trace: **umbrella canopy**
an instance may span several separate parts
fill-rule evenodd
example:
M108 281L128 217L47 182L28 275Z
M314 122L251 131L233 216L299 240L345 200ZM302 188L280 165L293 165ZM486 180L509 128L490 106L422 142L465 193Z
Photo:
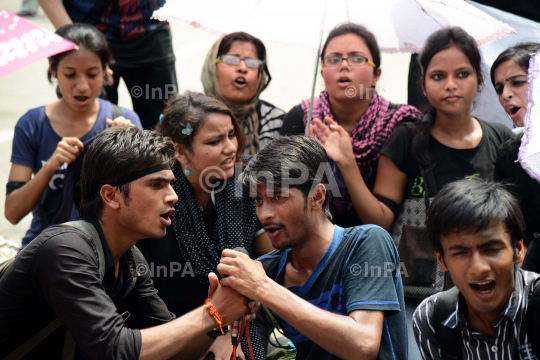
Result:
M39 27L22 18L3 10L0 10L0 77L32 63L43 58L52 56L62 52L74 49L77 45L49 31Z
M527 92L528 104L524 120L524 133L518 155L518 160L525 171L533 178L540 183L540 93L540 50L531 57L529 65L528 77L529 87Z
M221 35L237 31L245 31L267 42L273 42L320 48L321 19L325 16L323 28L323 39L335 25L346 22L352 22L362 24L375 34L381 51L390 52L419 52L428 36L441 28L452 26L460 26L476 39L478 44L482 45L513 33L514 29L493 18L462 0L386 0L370 1L346 0L248 0L168 0L164 7L154 12L153 17L160 20L179 21Z

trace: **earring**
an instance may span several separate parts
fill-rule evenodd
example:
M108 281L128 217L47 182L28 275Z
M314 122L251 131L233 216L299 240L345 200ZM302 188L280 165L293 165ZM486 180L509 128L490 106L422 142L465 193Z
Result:
M186 167L185 172L186 176L190 176L191 174L191 172L188 168L186 164Z

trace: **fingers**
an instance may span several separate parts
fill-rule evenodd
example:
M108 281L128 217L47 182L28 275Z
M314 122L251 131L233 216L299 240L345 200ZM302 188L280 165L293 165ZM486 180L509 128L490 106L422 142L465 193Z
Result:
M108 127L112 127L111 126L113 122L113 120L109 118L106 118L106 123Z
M78 148L79 151L83 151L84 149L84 145L80 140L80 139L73 137L65 137L59 142L59 146L62 143L64 143L72 147L74 147Z
M212 298L215 292L219 285L219 280L216 274L212 272L208 274L209 283L208 296L210 298Z
M324 145L328 137L320 130L318 128L312 127L312 131L311 131L317 138L321 143L323 145Z
M121 126L134 126L131 121L132 120L127 119L122 116L120 116L112 120L110 127Z
M316 128L313 130L319 130L327 136L329 136L332 132L329 127L320 120L318 119L314 119L314 124L315 122ZM326 120L326 119L330 119L326 117L325 122Z

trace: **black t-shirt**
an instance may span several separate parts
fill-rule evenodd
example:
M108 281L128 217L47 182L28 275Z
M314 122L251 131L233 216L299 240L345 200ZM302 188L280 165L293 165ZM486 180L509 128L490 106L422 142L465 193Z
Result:
M478 176L488 181L493 181L497 178L495 174L495 166L498 150L503 143L513 137L512 131L502 124L490 123L478 119L482 130L482 138L477 146L472 149L454 149L444 145L430 135L428 150L436 159L436 164L433 169L433 173L437 189L433 189L434 194L428 194L432 198L445 185L468 176ZM405 192L405 198L423 198L425 189L418 162L413 159L410 153L411 144L414 134L405 123L398 127L389 138L380 153L390 158L400 171L408 175L408 181Z
M523 134L520 134L502 145L500 149L496 163L496 167L501 179L516 185L509 188L517 197L525 219L526 231L524 240L527 245L532 241L535 233L540 233L540 184L535 180L529 176L519 163L514 162L517 160Z
M70 0L63 0L63 4L68 14L74 23L84 23L92 25L105 34L110 44L112 49L116 67L126 67L131 68L145 66L158 66L173 63L175 59L172 44L172 37L168 23L151 19L153 12L165 4L165 0L125 0L121 1L97 0L90 1Z
M141 345L141 335L139 330L168 322L174 318L158 295L149 274L143 270L147 264L140 252L134 247L121 257L118 280L115 286L115 263L99 224L96 219L93 223L100 236L104 252L105 276L101 283L98 265L98 257L92 241L81 231L71 226L59 225L47 228L22 251L17 256L0 281L0 355L2 359L56 318L62 322L62 326L55 331L26 355L23 359L61 359L67 329L73 336L77 344L75 359L139 359ZM132 276L137 276L136 284L128 296L123 298ZM127 310L131 316L122 315Z
M394 242L386 231L375 225L365 225L346 229L336 226L332 242L329 247L304 285L289 287L289 290L319 308L344 316L355 310L375 310L385 312L380 347L377 359L405 359L407 355L407 329L401 276L399 272L399 256ZM285 321L274 314L285 334L294 344L298 351L296 360L337 360L338 358L314 343ZM268 276L277 282L286 264L290 249L274 251L259 258ZM320 323L320 331L325 332L324 323Z

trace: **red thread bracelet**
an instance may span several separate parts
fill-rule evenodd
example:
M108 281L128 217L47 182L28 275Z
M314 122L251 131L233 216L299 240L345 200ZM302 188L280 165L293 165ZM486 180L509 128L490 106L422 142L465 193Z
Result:
M205 302L204 306L208 308L210 313L213 317L217 323L222 333L223 334L224 334L223 327L222 329L223 321L221 317L218 312L210 301L212 299L208 298L205 301Z

